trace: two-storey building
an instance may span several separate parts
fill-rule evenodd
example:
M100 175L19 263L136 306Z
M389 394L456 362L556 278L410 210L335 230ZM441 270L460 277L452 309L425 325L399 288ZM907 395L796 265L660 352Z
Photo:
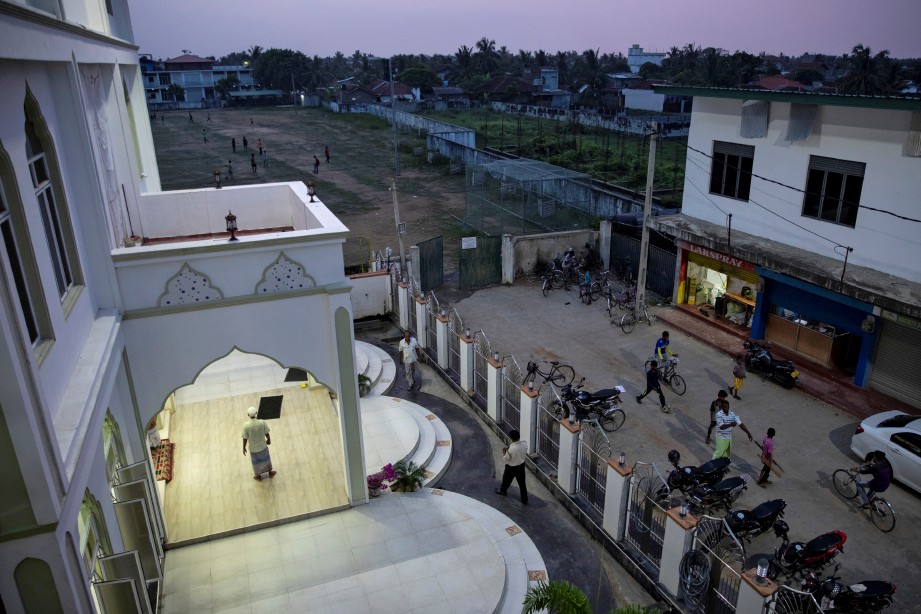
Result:
M683 304L709 304L716 314L748 330L753 338L770 340L828 368L849 373L856 385L874 388L921 407L921 381L914 374L912 357L921 342L921 200L921 99L772 91L662 86L656 92L694 97L681 216L655 218L653 227L678 238L680 271L675 300Z

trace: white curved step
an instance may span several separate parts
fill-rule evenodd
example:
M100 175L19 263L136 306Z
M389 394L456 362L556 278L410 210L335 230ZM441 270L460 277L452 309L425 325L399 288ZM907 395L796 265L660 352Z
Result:
M396 365L387 352L367 342L355 341L356 355L361 351L367 359L367 368L363 371L359 371L371 380L371 390L364 396L382 396L387 395L394 384L396 377Z

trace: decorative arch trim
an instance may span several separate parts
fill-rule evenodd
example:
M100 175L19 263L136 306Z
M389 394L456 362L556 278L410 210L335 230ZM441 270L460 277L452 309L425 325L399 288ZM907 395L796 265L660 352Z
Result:
M223 299L223 294L220 289L212 285L210 278L206 275L192 269L188 263L184 263L179 272L167 281L165 291L158 299L158 307L172 307L182 305L199 304Z
M272 293L296 291L316 287L316 283L313 277L307 274L303 265L287 257L284 252L280 252L275 261L264 269L261 281L256 285L255 293L259 295Z

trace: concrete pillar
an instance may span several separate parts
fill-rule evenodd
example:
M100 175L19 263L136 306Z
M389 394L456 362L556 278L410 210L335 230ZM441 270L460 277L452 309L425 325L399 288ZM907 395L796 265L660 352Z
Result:
M659 583L666 589L669 594L675 597L679 596L680 586L680 561L689 547L692 531L697 523L697 519L689 514L684 519L680 517L680 508L676 507L666 511L666 524L662 554L660 561ZM746 610L736 610L742 612Z
M768 601L779 588L777 584L767 578L762 579L763 585L759 584L756 578L756 571L752 569L742 573L741 579L736 607L736 612L749 612L753 614L760 614L768 611L767 606Z
M603 262L604 270L610 270L611 266L611 255L613 232L613 222L609 220L603 220L600 222L599 237L599 250L600 256Z
M448 327L449 318L445 315L439 314L436 317L436 331L437 353L437 360L439 367L444 370L448 369L450 335Z
M537 451L537 410L538 390L533 389L533 383L531 388L526 385L520 387L520 430L522 438L528 440L528 455Z
M409 313L411 298L409 294L409 285L400 281L398 284L398 295L399 321L401 329L405 330L409 328Z
M576 492L576 469L579 435L581 428L579 424L571 424L568 419L561 420L558 466L558 484L568 495Z
M470 396L474 396L474 337L468 336L465 331L460 337L459 341L460 345L459 349L460 357L460 384L462 389Z
M416 327L415 336L418 342L420 348L425 349L427 346L427 302L424 298L416 297L414 306L416 314Z
M494 357L488 357L487 364L487 413L494 422L498 422L502 392L502 369L504 365L501 361L497 361Z
M502 234L501 257L501 282L504 284L514 284L516 267L514 251L513 235L506 234Z
M617 460L610 460L608 469L606 473L606 484L604 510L602 528L617 541L623 540L625 535L628 507L630 480L632 473L632 469L629 465L619 466Z

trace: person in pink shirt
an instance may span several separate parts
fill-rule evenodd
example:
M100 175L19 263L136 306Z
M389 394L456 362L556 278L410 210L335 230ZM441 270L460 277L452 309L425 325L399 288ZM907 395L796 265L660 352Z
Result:
M773 439L776 433L775 428L769 428L767 434L762 443L762 453L761 458L763 466L757 481L758 485L764 487L772 483L769 479L775 447Z

